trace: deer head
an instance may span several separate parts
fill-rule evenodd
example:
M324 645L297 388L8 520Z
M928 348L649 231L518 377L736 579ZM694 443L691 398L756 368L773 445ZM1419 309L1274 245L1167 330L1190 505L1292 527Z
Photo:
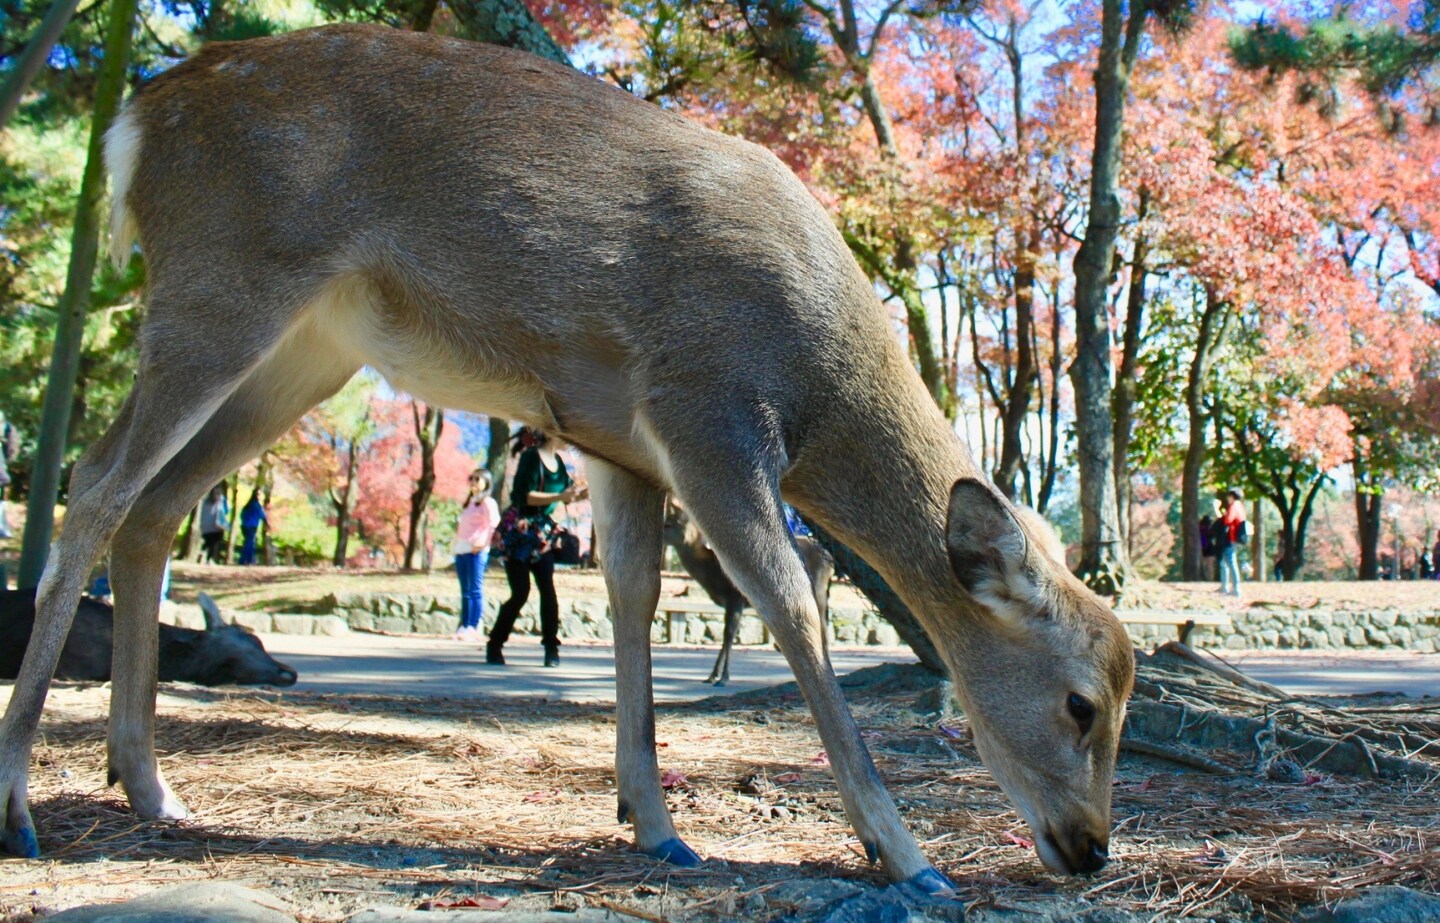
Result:
M946 543L951 566L961 586L982 607L980 630L968 631L955 654L962 662L954 666L957 695L970 720L979 754L1033 831L1038 856L1051 869L1069 874L1096 871L1108 860L1111 784L1125 707L1133 682L1134 661L1130 639L1108 608L1066 569L1055 555L1057 542L1043 521L1017 512L981 481L966 478L955 483L949 499Z

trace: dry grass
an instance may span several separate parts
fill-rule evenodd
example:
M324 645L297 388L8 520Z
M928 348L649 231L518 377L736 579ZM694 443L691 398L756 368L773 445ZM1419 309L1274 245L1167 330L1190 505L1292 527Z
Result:
M197 817L179 825L137 823L103 784L103 729L95 690L60 689L36 750L31 792L55 899L103 885L135 887L197 876L258 885L295 901L310 919L334 919L374 901L407 906L481 892L508 895L515 904L616 906L648 919L703 920L730 918L789 879L835 877L880 883L851 835L809 717L798 698L772 692L661 710L661 769L677 771L667 794L681 834L710 860L701 870L675 870L629 852L627 830L616 823L609 707L508 700L467 701L267 694L228 695L176 688L163 697L159 743L167 776ZM926 851L959 886L960 900L1006 906L1053 898L1084 899L1173 919L1199 917L1287 919L1297 905L1339 899L1381 884L1440 887L1440 789L1434 781L1366 781L1323 775L1295 785L1268 781L1250 770L1245 754L1233 754L1234 775L1183 774L1167 763L1126 759L1115 786L1115 862L1094 879L1067 880L1048 875L1022 841L1027 833L975 756L962 719L936 726L908 709L914 693L877 689L850 695L879 767ZM0 911L17 900L36 883L0 878Z

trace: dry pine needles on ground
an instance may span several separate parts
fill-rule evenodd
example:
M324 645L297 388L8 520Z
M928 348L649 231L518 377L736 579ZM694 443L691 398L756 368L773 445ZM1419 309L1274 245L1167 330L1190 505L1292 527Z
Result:
M661 709L661 766L678 829L710 862L698 870L676 870L630 852L627 829L616 822L612 754L613 720L608 707L518 700L444 700L264 693L226 694L170 686L162 696L159 744L167 777L195 814L179 825L138 822L104 783L103 690L58 688L36 749L31 793L47 861L25 879L0 871L0 909L19 910L23 899L62 906L189 877L213 877L266 888L291 900L307 919L330 920L377 902L405 906L484 892L526 907L592 903L651 919L765 918L788 910L775 896L788 879L838 877L881 884L851 834L809 715L796 693L776 690ZM1274 772L1276 760L1292 759L1273 738L1243 749L1199 751L1194 730L1240 714L1274 730L1365 740L1368 752L1440 769L1434 703L1369 703L1361 710L1306 700L1279 700L1177 657L1144 665L1138 701L1185 709L1180 738L1151 741L1148 757L1125 756L1115 788L1114 863L1091 879L1061 879L1043 871L1019 822L974 754L963 719L917 715L915 668L887 667L848 691L875 758L912 829L967 903L1020 907L1056 895L1164 917L1287 918L1298 905L1341 899L1378 884L1440 887L1440 784L1431 777L1361 778L1299 763L1299 775ZM1209 760L1211 772L1187 771L1186 754Z

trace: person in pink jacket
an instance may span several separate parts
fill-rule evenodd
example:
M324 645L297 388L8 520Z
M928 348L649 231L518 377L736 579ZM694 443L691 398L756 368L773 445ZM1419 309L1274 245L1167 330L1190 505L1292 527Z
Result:
M469 476L469 490L462 507L452 548L457 576L460 584L461 622L455 637L461 640L470 640L478 637L483 616L483 586L489 555L492 534L500 519L497 502L490 496L491 478L487 469L477 468Z

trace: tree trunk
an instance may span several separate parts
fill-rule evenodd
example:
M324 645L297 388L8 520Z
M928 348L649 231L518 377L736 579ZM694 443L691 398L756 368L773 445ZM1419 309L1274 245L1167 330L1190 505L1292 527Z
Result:
M1358 524L1357 535L1360 555L1359 580L1379 580L1378 554L1381 529L1381 517L1383 488L1372 483L1364 469L1364 463L1358 452L1352 463L1355 487L1354 499Z
M1096 591L1107 594L1118 592L1128 570L1128 560L1121 536L1114 467L1115 460L1111 392L1112 362L1106 298L1120 216L1120 200L1117 192L1124 110L1130 74L1147 16L1145 0L1133 0L1126 22L1122 0L1103 0L1102 37L1096 72L1096 123L1087 229L1074 261L1076 316L1076 356L1070 370L1075 392L1077 448L1082 519L1082 542L1080 572Z
M1203 580L1199 530L1200 508L1200 476L1205 454L1203 394L1215 353L1222 343L1228 327L1228 311L1226 305L1207 290L1206 299L1186 386L1186 402L1189 430L1189 437L1182 473L1182 507L1181 511L1182 547L1182 580L1191 581Z
M462 35L470 39L524 50L562 64L570 65L568 56L533 16L521 0L454 0L449 6L461 26Z
M267 513L266 519L262 523L257 537L261 552L263 563L267 566L276 566L276 554L269 520L268 511L273 491L273 465L271 453L268 449L261 456L258 464L255 488Z
M197 559L199 551L198 532L196 526L199 514L199 503L191 511L186 520L180 543L180 559L189 562L193 562Z
M423 518L434 489L435 477L435 451L443 429L444 421L443 410L427 405L422 418L416 402L412 400L411 405L413 422L421 451L421 469L412 493L408 521L408 530L402 569L409 571L413 569L414 557L423 540Z
M505 481L510 434L510 424L506 419L491 416L489 420L489 444L487 450L485 466L492 478L491 494L501 508L505 507L506 488Z
M1261 583L1269 581L1269 569L1265 551L1264 509L1262 500L1257 497L1253 503L1250 526L1252 534L1251 545L1252 569L1252 580Z
M1308 530L1308 524L1312 516L1314 501L1320 489L1328 479L1328 475L1320 472L1309 487L1299 512L1295 535L1290 573L1286 577L1287 581L1298 578L1305 560L1304 552Z
M1047 512L1058 470L1060 422L1060 381L1062 370L1060 292L1058 284L1052 296L1051 341L1051 352L1049 366L1051 373L1051 385L1049 415L1049 450L1036 509L1042 516Z
M117 111L124 85L138 0L112 0L104 53L97 78L96 98L81 188L76 207L70 260L64 292L57 305L57 328L35 455L32 462L26 524L23 535L18 587L36 586L44 569L54 525L54 513L66 443L85 322L96 264L100 233L98 207L105 190L103 162L104 137Z
M0 129L5 128L18 109L21 101L72 17L80 0L53 0L42 21L16 61L0 92Z
M411 15L410 30L418 32L426 32L430 29L434 15L438 7L438 0L418 0Z
M230 482L228 488L230 512L227 521L224 564L234 563L240 505L240 479L237 473Z
M1001 455L995 475L995 484L1007 499L1016 500L1016 478L1023 461L1022 432L1029 409L1034 377L1037 371L1033 349L1033 304L1035 280L1035 259L1033 249L1038 244L1032 232L1017 246L1014 297L1016 317L1015 341L1016 362L1002 414Z
M331 493L331 499L337 515L336 531L337 535L336 546L332 562L337 567L344 567L348 558L348 543L351 525L350 513L355 475L358 464L358 452L352 439L347 450L347 455L344 490L339 494Z
M1145 236L1141 233L1135 241L1122 342L1122 358L1113 396L1114 461L1119 521L1128 556L1132 553L1131 542L1132 488L1128 453L1132 438L1134 406L1138 395L1138 357L1144 320L1147 244ZM1143 220L1148 209L1148 191L1142 188L1139 194L1138 216Z

